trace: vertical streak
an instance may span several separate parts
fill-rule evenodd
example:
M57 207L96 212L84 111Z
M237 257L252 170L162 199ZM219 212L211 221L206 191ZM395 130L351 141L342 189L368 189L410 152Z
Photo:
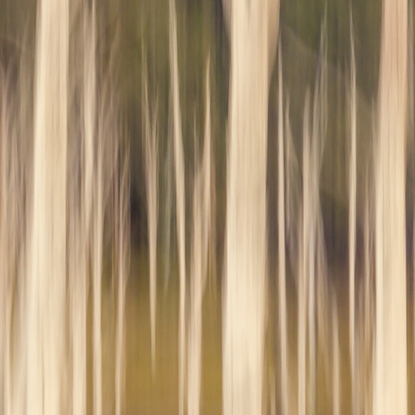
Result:
M229 138L227 166L227 202L225 279L223 299L224 303L223 331L223 415L254 415L262 413L265 314L266 258L267 249L266 236L266 196L268 89L269 71L269 9L274 2L256 0L249 2L232 2L230 33L231 55L229 113Z
M372 255L371 244L370 207L370 196L369 187L367 183L366 188L364 219L364 263L365 267L364 274L364 334L363 338L365 367L365 374L363 378L364 384L364 393L365 395L363 404L364 406L364 413L368 414L371 403L370 394L370 384L373 383L374 379L370 379L368 375L369 361L371 352L372 340L371 334L373 317L372 310L371 266Z
M203 293L206 280L207 268L207 259L209 246L210 216L211 157L210 110L210 88L209 65L208 62L206 74L206 104L205 127L204 148L201 166L197 167L194 187L193 210L193 236L191 266L191 294L189 335L188 360L188 415L199 415L200 411L201 367L202 335L202 309Z
M312 134L304 137L306 150L303 155L306 159L304 170L306 176L303 181L305 188L304 225L306 229L305 240L307 246L305 254L307 278L308 306L308 364L309 372L307 377L308 383L307 408L312 414L316 409L316 348L316 317L325 316L320 311L317 315L317 307L323 308L324 304L318 304L316 297L325 291L326 277L324 270L324 245L321 234L321 228L319 190L319 184L324 143L326 131L327 107L327 76L326 61L327 57L325 23L321 35L321 47L319 67L314 94L313 103ZM325 321L318 319L320 330L324 327ZM307 117L304 122L309 122Z
M356 378L355 374L356 370L355 363L355 273L356 241L356 149L356 71L355 64L354 43L353 24L351 21L351 60L350 113L351 139L350 146L351 145L349 167L349 332L352 385L352 403L353 413L356 414Z
M270 382L269 380L270 386L269 385L270 391L270 415L277 415L276 406L275 379L275 374L273 370L270 376Z
M103 411L103 362L102 355L103 351L102 328L102 296L104 225L105 207L106 199L109 189L107 181L109 177L104 175L107 168L113 169L115 163L114 156L118 143L115 141L108 144L115 144L114 147L106 147L108 139L114 140L112 136L106 136L107 103L111 101L111 95L106 90L101 96L100 101L95 102L99 106L97 113L98 122L96 135L94 160L93 183L93 195L92 236L92 275L93 297L93 337L92 341L93 347L93 411L94 415L102 415ZM106 151L113 151L112 156L110 160L106 159ZM109 166L105 165L107 162Z
M12 116L9 91L0 72L0 98L1 102L0 113L0 237L0 264L1 268L0 299L1 324L0 333L0 368L1 372L0 385L0 405L2 404L5 415L12 415L12 377L11 350L13 346L12 318L14 273L13 269L16 256L18 229L17 214L19 206L18 196L19 192L18 184L14 173L16 169L18 161L15 149L17 139L15 131L16 127L11 121Z
M376 348L374 412L378 415L406 415L408 410L407 393L406 280L405 202L405 184L406 162L405 153L407 84L408 6L407 0L384 0L381 41L381 55L379 85L378 142L376 165Z
M71 248L68 254L69 263L68 270L68 276L70 279L70 311L72 342L72 400L72 413L81 415L86 413L86 283L86 265L84 251L86 248L83 237L82 228L79 222L79 218L74 215L69 225L69 235L68 242ZM74 199L72 207L76 213L77 194L75 189L72 194L68 195Z
M210 251L212 248L211 242L212 238L212 202L211 198L213 181L212 178L212 169L211 130L211 122L210 79L210 57L208 60L206 71L206 83L205 120L204 143L202 171L203 179L202 202L202 211L203 215L202 219L203 227L203 238L204 246L202 260L202 265L204 270L203 287L205 287L206 283L208 267L208 255L212 254Z
M120 186L119 234L118 251L118 280L117 311L116 346L116 365L115 382L116 386L115 403L115 415L121 415L122 411L123 378L125 370L125 360L124 356L125 352L125 296L128 274L129 246L129 228L130 224L128 218L129 186L129 151L124 162Z
M185 188L184 163L181 122L179 94L179 87L177 45L177 28L175 0L169 0L170 37L170 67L173 98L173 119L174 141L174 155L176 196L177 238L179 257L180 302L179 309L179 396L179 415L183 415L184 411L184 391L185 351L185 305L186 283L185 242Z
M281 390L282 411L283 415L289 415L288 400L288 380L287 357L287 317L286 294L286 264L285 241L285 197L284 174L285 169L284 162L284 137L283 104L282 67L282 61L281 42L279 45L279 52L278 73L279 77L278 116L278 281L279 327L280 349Z
M6 368L7 362L6 358L7 350L7 344L10 338L7 319L7 309L9 308L10 294L8 288L9 286L8 263L9 254L7 249L8 245L7 241L8 237L7 216L7 184L8 180L7 173L7 162L8 158L7 149L8 115L6 85L3 75L3 70L0 68L0 143L0 243L0 264L1 268L0 279L0 313L1 318L0 331L0 407L5 414L7 413L8 397L7 390L7 378L8 374Z
M316 411L316 393L317 389L316 378L316 357L316 316L318 320L318 328L324 335L326 321L324 317L324 293L326 289L325 254L319 196L319 182L325 137L327 129L327 72L326 61L327 57L325 23L321 35L321 53L313 101L312 134L306 133L303 138L305 150L303 154L304 160L304 202L304 239L306 247L303 253L306 262L308 305L308 354L307 358L309 371L307 376L308 384L308 390L306 394L307 404L307 410L312 413ZM321 300L322 304L317 303L317 296ZM305 122L310 122L306 117Z
M151 138L151 162L150 175L151 203L150 238L150 284L152 332L152 359L153 376L155 369L156 345L156 317L157 295L157 231L158 209L158 125L157 117L158 111L158 102L156 98L153 118Z
M96 94L95 21L95 6L93 2L92 13L84 10L83 23L84 47L84 60L83 77L84 81L83 92L83 118L82 163L81 172L82 182L80 192L80 225L76 228L75 238L72 242L72 246L77 252L77 259L78 265L74 268L78 271L72 275L73 283L73 305L72 309L73 327L73 375L72 406L74 415L81 415L86 414L87 396L87 352L86 348L87 340L87 316L88 264L90 249L90 226L92 210L93 187L92 185L95 129Z
M203 272L202 256L204 247L202 237L202 222L203 218L202 205L202 193L203 189L201 180L202 178L201 171L197 171L194 189L193 208L193 234L192 253L191 276L190 323L188 337L188 377L187 381L188 385L187 392L188 404L187 413L190 415L198 415L200 411L200 394L201 372L201 336L202 324Z
M301 239L299 253L299 270L300 268L299 279L298 310L298 415L306 415L306 349L307 305L307 296L309 275L308 274L309 227L309 208L310 204L309 185L308 179L310 170L310 163L309 102L309 93L306 97L303 121L304 122L303 139L303 207L302 222Z
M26 253L28 210L25 201L26 193L30 187L27 173L31 164L26 154L28 141L34 137L29 133L28 124L28 109L31 105L28 92L27 71L26 64L22 58L19 70L17 91L13 91L14 97L12 101L16 118L7 118L8 128L10 136L11 150L10 161L13 173L9 185L13 190L8 192L10 214L8 225L11 229L12 233L11 245L13 249L10 259L12 263L12 273L11 280L15 286L11 288L10 317L11 341L10 346L7 371L9 372L10 389L10 402L6 402L6 414L20 415L24 414L25 396L26 343L25 339L27 331L24 322L26 318L25 312L26 300L25 296L26 258Z
M27 407L33 415L54 415L59 413L61 409L64 335L65 322L64 317L65 310L66 256L66 210L67 152L67 97L68 43L68 0L41 0L38 6L36 56L34 154L33 210L28 279L27 336Z
M172 190L171 186L172 180L171 176L172 166L172 142L168 139L167 148L167 153L165 162L164 173L165 192L164 223L165 232L164 237L164 253L165 251L164 260L164 291L167 291L169 281L171 272L170 268L171 264L170 254L171 236L171 229L172 207Z
M82 226L74 221L69 224L71 229L69 242L72 248L73 253L69 263L69 276L71 280L70 288L71 302L72 343L73 353L72 414L86 415L86 309L87 287L86 282L87 272L86 268L87 264L87 256L84 251L87 250L84 237Z
M340 358L339 332L338 311L337 301L335 299L332 309L333 313L332 317L333 325L333 415L340 415Z
M149 247L150 281L150 309L151 331L151 345L152 367L153 377L155 372L155 359L156 349L155 345L156 335L156 316L157 294L157 227L158 205L158 165L157 161L158 145L157 116L157 102L155 106L155 111L153 115L153 124L150 120L150 113L148 95L148 86L146 75L143 80L143 87L144 91L143 106L144 122L145 126L144 131L145 162L146 168L146 185L148 209Z
M17 278L19 270L18 264L20 251L20 245L22 241L22 218L21 214L22 206L22 202L21 181L19 181L19 169L23 163L19 160L20 153L18 147L18 142L20 139L17 125L13 125L13 127L8 138L9 144L8 159L8 174L9 180L6 189L8 189L7 198L7 225L3 229L7 229L8 239L8 247L7 272L4 276L7 280L8 285L6 293L8 299L6 303L6 315L5 313L6 324L5 328L8 335L7 342L5 346L5 389L6 399L5 415L13 415L17 412L12 395L16 393L13 389L13 381L15 370L14 360L16 344L16 338L14 334L15 325L13 324L14 304L14 299L16 294ZM15 115L20 117L19 113Z
M307 333L308 337L307 341L308 345L307 351L308 355L306 359L307 362L308 372L306 377L308 390L306 394L306 411L313 413L315 400L316 356L316 337L315 333L316 323L316 242L316 210L319 187L318 182L318 168L316 156L316 142L320 138L316 132L317 126L315 122L312 127L312 135L306 138L308 150L305 153L308 158L305 164L307 170L305 170L307 177L303 182L307 188L305 191L307 201L304 206L305 218L304 226L306 227L305 237L304 241L306 245L304 250L305 254L305 269L306 271L308 304L307 311ZM315 95L314 100L314 116L316 111L316 104L317 98Z
M95 210L93 218L93 312L93 407L94 415L102 415L102 270L103 248L103 155L102 142L98 142L95 176L95 190L94 194Z

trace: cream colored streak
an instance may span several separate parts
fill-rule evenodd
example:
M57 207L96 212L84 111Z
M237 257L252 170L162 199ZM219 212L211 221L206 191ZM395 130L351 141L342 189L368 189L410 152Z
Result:
M5 328L9 335L5 358L6 363L4 371L6 378L5 414L16 415L23 415L25 403L26 335L27 331L24 322L26 318L25 311L25 306L26 250L27 234L26 221L29 209L24 204L25 195L30 185L30 181L27 176L31 164L27 152L28 143L33 139L29 131L29 119L27 111L32 110L27 87L29 83L27 73L27 68L25 60L21 59L18 74L18 84L16 90L10 85L6 89L7 103L5 117L5 136L9 143L7 151L9 179L5 188L8 202L7 225L1 227L2 232L7 229L8 237L8 268L9 276L8 281L12 284L9 288L7 294L9 298L6 319L9 326Z
M372 350L372 330L373 316L371 274L372 276L371 263L372 254L371 239L371 231L373 227L370 226L370 198L371 192L366 184L365 212L364 221L364 263L365 267L364 274L364 319L363 348L364 352L363 356L365 372L362 380L363 388L362 393L364 393L362 405L363 405L364 413L368 415L371 413L370 409L372 404L371 393L371 386L374 380L368 376L368 372L370 357Z
M309 281L308 269L309 219L309 208L310 204L309 185L307 179L309 175L310 152L309 113L309 93L306 98L304 113L303 146L303 199L302 206L303 208L301 238L299 249L299 269L298 318L298 415L306 415L306 409L306 343L307 321L307 296Z
M229 111L229 138L227 168L227 205L225 278L223 298L223 415L256 415L262 413L265 315L266 255L267 250L266 235L266 191L268 91L269 67L269 12L277 2L264 0L255 0L248 2L232 2L230 31L231 59Z
M147 184L146 189L147 193L149 240L149 257L150 271L149 275L150 287L150 309L151 331L151 347L152 365L153 377L155 373L156 337L156 316L157 294L157 228L158 206L158 165L157 161L158 153L157 109L157 103L155 106L155 111L153 115L153 122L154 126L151 125L148 95L148 90L147 77L144 75L143 84L143 89L144 93L143 102L143 115L145 127L144 130L144 139L146 170L146 178Z
M179 84L177 48L177 28L175 0L169 0L170 38L170 61L171 83L173 99L174 158L175 170L176 206L177 237L179 261L180 298L179 313L179 332L178 336L179 350L179 415L183 415L184 411L184 386L185 364L185 306L186 284L185 242L185 187L184 162L180 108L179 91Z
M339 332L338 309L336 297L333 302L332 310L333 332L333 415L340 415L340 394L341 390L340 385L340 355Z
M103 250L104 204L104 141L106 138L103 124L105 113L101 111L104 103L100 103L100 110L97 102L92 101L88 102L91 97L85 97L85 102L90 104L91 108L86 108L88 119L85 119L86 133L87 138L85 143L87 159L86 184L89 187L91 170L90 166L91 158L89 151L94 147L94 168L92 171L92 186L91 193L93 198L92 203L93 214L91 219L92 243L92 322L93 326L92 331L93 365L93 415L102 415L103 411L103 400L102 389L103 385L102 368L102 275ZM93 72L85 78L91 81L86 83L87 92L94 96L95 91L91 88L96 88L96 82ZM94 130L94 124L89 124L93 119L93 109L98 113L98 128L96 132ZM92 58L96 47L92 45L93 49L89 58L91 64L95 69L95 63ZM94 146L91 140L94 133L96 134ZM95 37L94 30L92 33Z
M0 278L0 311L1 315L0 336L0 407L5 415L9 412L8 408L10 396L8 392L8 382L7 359L10 337L11 334L8 319L8 311L11 299L9 275L8 269L9 261L8 243L7 242L8 238L7 213L8 215L7 203L8 179L7 175L8 167L7 147L8 139L8 115L7 100L6 83L3 76L3 68L0 67L0 97L1 101L0 114L0 144L1 148L0 181L1 185L0 190L0 263L1 269Z
M304 124L303 135L303 203L302 226L300 254L300 265L298 311L299 315L298 326L298 406L300 415L314 410L315 406L316 383L316 338L315 334L316 324L316 295L322 296L325 291L325 275L321 275L316 279L316 268L323 274L324 268L324 246L321 240L321 221L319 217L319 177L321 158L321 141L325 132L323 120L325 108L321 106L325 104L324 87L325 73L321 71L314 97L312 136L310 135L309 94L307 93L303 120ZM326 322L319 317L319 323L322 327ZM319 315L324 317L324 313L320 311ZM316 292L316 282L318 282L318 287ZM320 328L324 333L324 327ZM308 356L306 349L308 344Z
M0 144L1 148L0 173L0 241L1 269L0 302L2 323L0 340L1 344L0 367L3 387L0 391L3 402L3 410L5 415L13 415L12 379L13 373L11 360L13 343L12 320L13 294L13 286L16 277L15 268L18 259L19 229L18 219L20 190L17 178L18 161L16 127L11 120L13 115L9 103L12 98L5 82L0 77L0 97L1 101L0 128Z
M285 118L285 143L286 159L285 166L286 188L285 222L287 245L289 248L286 250L287 258L295 259L295 269L298 273L301 272L301 247L298 243L299 234L298 230L301 224L299 212L302 210L299 202L300 186L298 186L299 176L298 161L295 152L290 122L289 109L289 100L287 100ZM298 392L295 388L296 384L297 376L290 373L287 367L287 381L289 381L287 388L288 396L281 399L287 399L287 405L292 412L297 414ZM290 352L287 346L287 365L290 360ZM288 327L287 329L287 338L288 336Z
M72 401L73 415L86 415L87 395L87 353L86 349L87 341L87 308L88 286L88 266L90 255L90 234L92 215L93 186L92 186L94 163L94 149L96 113L96 63L95 48L96 44L95 23L95 6L93 2L91 12L85 10L83 16L84 63L83 72L83 119L81 120L83 128L82 142L81 175L82 179L80 193L78 197L80 205L79 222L78 227L74 226L75 236L71 243L71 247L76 251L76 263L72 264L74 271L71 277L73 286L72 298L73 350L73 374Z
M93 276L93 407L94 415L102 415L103 402L102 397L102 296L102 271L103 249L103 222L104 218L103 205L103 153L102 144L98 143L96 167L94 174L94 201L93 230L93 268L92 272Z
M209 63L207 69L206 92L206 104L204 150L202 164L197 169L194 188L193 209L193 237L191 271L191 290L190 319L188 339L188 376L187 380L188 390L188 415L199 415L200 411L201 365L202 337L202 307L203 293L206 280L207 270L207 259L209 243L210 217L210 203L211 155L210 142L211 138L210 133L210 94Z
M129 229L130 225L128 217L129 189L130 184L129 177L129 152L127 149L127 154L124 162L120 185L119 222L118 262L118 288L117 311L116 354L116 366L115 381L116 385L115 406L115 415L122 415L123 406L123 377L125 373L125 296L128 274L128 267L130 250L129 241Z
M322 240L322 220L320 211L319 188L319 182L324 144L326 132L327 106L327 98L326 94L327 86L326 42L325 23L321 35L321 49L320 66L315 87L313 103L313 115L312 134L311 138L303 137L308 143L309 160L305 163L309 169L303 182L308 189L303 194L307 195L308 201L304 200L307 205L304 209L304 225L307 229L306 252L305 260L307 261L306 270L308 283L308 366L309 370L308 377L308 385L309 391L306 395L308 399L307 406L309 413L314 413L316 406L316 364L317 360L316 333L316 317L318 317L319 329L324 331L325 320L321 321L320 317L325 315L321 312L317 313L317 306L323 308L322 304L316 304L316 297L325 292L326 285L324 267L325 250ZM309 122L306 117L304 122Z
M36 56L34 154L34 166L33 209L28 278L27 336L27 410L34 415L55 415L60 413L61 406L64 360L63 352L65 328L66 240L66 194L67 172L67 111L68 27L68 2L64 0L41 0L38 5Z
M350 123L351 133L349 171L349 333L352 385L352 403L353 413L357 414L356 399L356 374L355 351L356 347L355 340L355 270L356 244L356 184L357 180L356 175L356 74L354 50L354 43L353 26L351 22L351 75L350 98Z
M406 161L405 155L407 80L408 22L408 0L384 0L381 42L381 55L379 84L378 143L376 163L376 319L375 394L374 411L375 415L406 415L408 410L407 383L406 283L405 201L405 183Z
M284 131L283 108L282 60L281 44L279 44L278 65L278 83L279 87L278 104L278 293L279 315L280 362L281 378L281 392L282 414L287 415L290 413L289 408L288 370L287 365L288 360L287 345L287 325L286 284L286 272L285 231L285 196L284 173L285 169L284 162Z
M213 182L212 178L213 168L211 144L211 126L210 77L210 57L208 60L206 71L206 98L204 142L204 155L202 167L203 178L202 211L203 215L202 219L203 227L203 238L205 245L204 254L202 257L202 264L204 271L202 280L204 288L206 285L208 266L208 255L212 253L209 252L212 248L211 242L212 238L212 198L211 200Z

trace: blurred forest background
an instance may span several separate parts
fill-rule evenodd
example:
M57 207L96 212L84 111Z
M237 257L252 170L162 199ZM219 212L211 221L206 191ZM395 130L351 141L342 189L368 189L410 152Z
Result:
M348 255L348 168L350 141L349 104L352 40L354 44L357 80L357 257L361 252L364 192L373 154L374 132L380 58L381 0L281 0L279 46L282 58L284 108L288 108L297 164L294 182L301 184L302 137L304 105L307 91L313 91L319 65L324 57L323 43L327 45L328 83L328 123L320 181L320 195L326 241L327 256L332 276L344 276ZM131 197L132 269L145 270L129 276L133 283L137 276L147 281L147 251L147 208L144 155L143 150L142 94L143 74L148 77L151 117L155 117L158 125L159 200L158 223L158 281L168 281L169 268L176 269L174 179L169 40L169 0L95 0L98 25L98 46L106 61L113 65L120 109L131 152ZM179 79L186 179L186 243L190 245L192 192L195 169L201 158L204 130L206 67L210 61L212 134L215 169L215 180L217 279L221 278L225 237L226 199L226 160L229 62L229 44L221 0L176 0L178 36ZM127 300L127 354L127 408L134 414L131 402L149 402L148 391L154 391L152 405L162 413L164 408L176 408L177 392L177 361L177 323L171 315L178 298L168 299L160 306L157 331L164 334L158 337L158 360L167 368L156 384L150 382L149 298L146 290L142 302ZM0 0L0 61L12 73L22 57L33 70L36 24L36 0ZM270 86L268 143L268 210L269 260L271 275L276 270L277 232L277 107L278 96L277 67L275 63ZM211 413L218 413L221 390L220 306L214 305L215 315L204 333L205 361L209 362L204 368L206 402L214 402ZM407 212L408 235L412 232L414 189L414 145L412 136L408 139ZM146 376L138 377L134 359L148 356L148 362L144 363ZM409 133L413 134L414 109L410 107L408 120L410 124ZM414 85L411 79L408 86L410 97L414 94ZM408 236L408 246L411 253L412 236ZM411 31L414 14L411 0ZM413 65L414 50L410 50L410 61ZM137 314L143 317L136 325Z
M358 177L363 178L369 153L373 126L372 112L376 103L380 50L381 0L282 0L280 18L280 44L283 62L284 100L288 102L293 136L298 160L301 160L302 118L306 91L313 88L318 66L322 34L326 34L329 71L329 121L321 180L321 194L328 247L335 249L340 254L347 240L346 229L346 193L348 141L347 120L347 94L350 76L351 28L353 24L358 90ZM116 81L123 115L126 123L132 154L131 160L132 188L131 197L133 232L137 245L146 242L146 209L141 116L143 61L144 55L147 67L151 103L158 101L159 161L161 168L159 175L160 200L159 229L166 230L165 222L174 223L174 204L170 199L173 176L172 150L169 146L170 98L168 0L101 0L96 2L99 27L98 40L107 54L113 54L117 77ZM226 161L226 125L228 102L229 48L221 0L177 0L180 92L187 185L192 182L195 160L195 137L203 142L204 114L204 83L207 60L210 59L212 83L212 124L216 170L217 237L219 252L223 241L226 195L225 177ZM0 55L3 62L11 61L22 53L32 60L35 32L36 0L0 0ZM276 175L277 146L276 136L277 78L274 64L269 106L269 223L271 250L276 232ZM187 204L189 208L191 192L186 192Z

